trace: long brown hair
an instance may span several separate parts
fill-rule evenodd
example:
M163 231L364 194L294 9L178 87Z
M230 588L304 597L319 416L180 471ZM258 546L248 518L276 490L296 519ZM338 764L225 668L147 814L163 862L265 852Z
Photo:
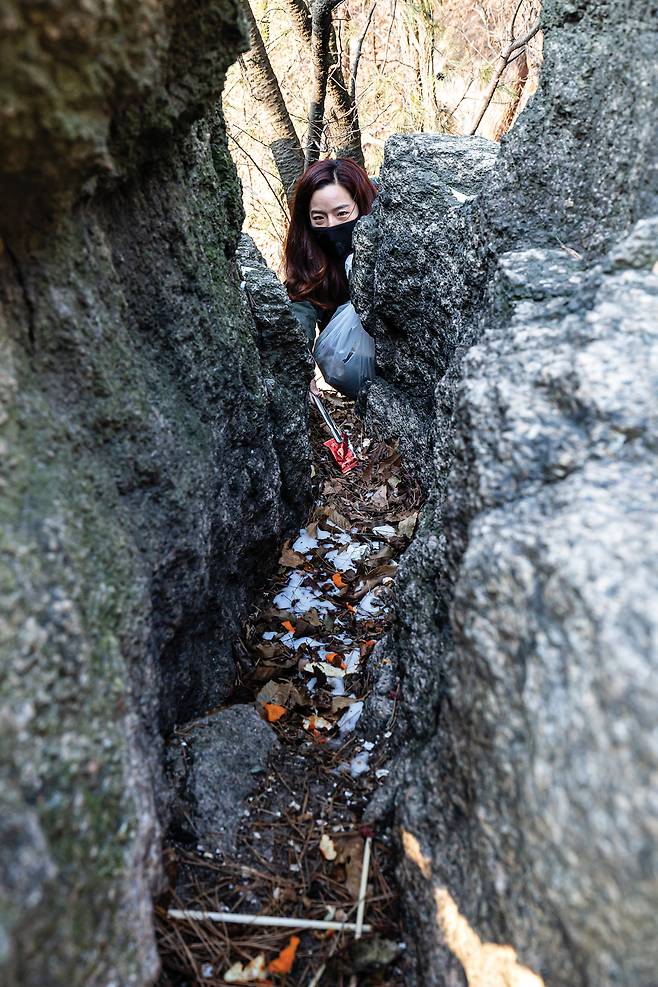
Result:
M311 226L309 214L311 197L315 191L329 184L337 183L345 187L357 204L360 216L370 213L377 190L362 167L350 159L326 159L312 163L297 182L291 209L291 219L285 245L286 285L289 297L293 300L307 300L324 309L331 309L348 296L348 286L343 263L327 255L311 233Z

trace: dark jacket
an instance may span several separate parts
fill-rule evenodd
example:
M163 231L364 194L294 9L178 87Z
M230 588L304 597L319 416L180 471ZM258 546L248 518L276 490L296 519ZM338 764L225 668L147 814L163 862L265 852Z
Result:
M327 313L326 311L316 307L309 301L292 301L291 306L294 314L297 319L306 333L311 351L313 350L316 337L316 325Z
M313 350L316 338L316 324L321 332L325 327L339 305L350 300L349 290L345 296L337 301L335 308L329 310L318 307L309 301L291 301L291 306L294 314L306 332L309 343L309 349ZM351 274L351 264L348 271L348 280Z

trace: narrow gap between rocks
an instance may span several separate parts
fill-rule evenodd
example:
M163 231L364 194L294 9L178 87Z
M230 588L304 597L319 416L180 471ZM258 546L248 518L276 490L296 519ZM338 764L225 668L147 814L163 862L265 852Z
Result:
M337 423L348 431L361 465L343 477L322 444L329 436L315 411L310 414L317 501L305 526L283 546L277 570L245 624L238 654L239 675L230 710L249 719L236 727L238 743L245 744L240 769L243 799L235 810L237 835L226 834L221 806L216 806L217 831L212 824L201 841L185 806L178 808L164 856L170 887L155 908L163 970L158 987L224 983L327 987L404 985L408 958L399 922L391 835L363 824L364 809L386 777L387 750L395 740L398 683L389 659L378 644L394 621L394 579L398 558L411 541L422 500L420 486L403 466L396 440L383 441L372 422L367 436L352 404L333 394L326 400ZM371 845L364 923L372 929L356 939L354 931L304 931L170 918L169 908L267 915L355 923L366 841ZM191 738L201 720L178 727L169 745L169 765L188 760ZM198 800L213 793L195 791Z

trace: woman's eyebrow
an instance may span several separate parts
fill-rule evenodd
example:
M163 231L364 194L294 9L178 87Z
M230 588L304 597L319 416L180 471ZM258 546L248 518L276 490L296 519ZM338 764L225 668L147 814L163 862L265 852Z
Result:
M335 207L329 211L335 211L346 208L349 208L351 204L347 202L346 204L342 204ZM327 215L327 212L315 208L310 211L314 214L321 215Z

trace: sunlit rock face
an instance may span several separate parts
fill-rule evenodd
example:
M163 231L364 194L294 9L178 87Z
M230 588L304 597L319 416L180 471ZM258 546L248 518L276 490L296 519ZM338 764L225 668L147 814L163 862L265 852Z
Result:
M600 256L642 216L658 212L657 128L654 99L658 85L658 66L655 55L658 36L656 4L635 0L544 0L542 14L544 30L544 61L538 91L503 145L499 166L482 205L490 241L497 250L527 245L572 248L589 259Z
M408 925L419 952L419 985L463 985L466 976L435 913L444 890L481 942L511 945L523 967L552 987L596 984L653 987L658 963L654 918L658 904L655 780L658 764L655 728L658 618L656 410L658 405L658 224L655 203L655 145L648 138L657 36L644 5L552 3L546 10L546 63L539 92L503 146L477 198L454 206L456 238L423 233L427 170L439 176L429 203L448 201L463 172L448 175L437 157L449 155L450 138L440 138L414 185L412 164L427 150L422 136L398 137L388 143L380 204L359 235L375 254L358 260L365 322L383 341L382 378L372 391L379 408L391 408L391 431L407 420L406 448L426 450L418 464L430 493L423 524L397 576L399 620L389 647L400 671L407 744L397 766L398 788L390 802L396 824L417 840L424 865L408 860L401 869ZM614 92L622 60L634 64L639 86L632 99ZM427 291L407 292L423 248L422 285L436 272L430 307ZM392 266L404 305L390 308ZM394 376L390 354L398 347L406 373ZM425 370L425 353L437 354L436 382ZM417 231L407 271L404 261L408 230ZM436 299L454 299L456 312L447 319ZM408 385L415 351L420 370ZM605 93L615 101L616 112L603 104ZM435 313L436 339L427 328ZM464 139L454 139L456 161Z
M9 95L2 105L2 240L0 244L0 538L0 649L2 653L0 812L0 981L29 987L150 983L158 972L152 925L152 894L160 885L160 826L167 818L168 793L161 777L162 740L176 723L203 713L227 697L233 684L232 644L255 583L267 574L268 559L307 500L309 479L305 395L309 375L303 333L292 323L286 336L256 328L235 255L243 211L218 105L225 68L246 42L233 2L78 4L14 5L3 16L3 35L28 62L12 71L14 55L2 64ZM277 423L284 414L298 435L296 463L282 462ZM268 368L271 362L287 369L285 392Z

